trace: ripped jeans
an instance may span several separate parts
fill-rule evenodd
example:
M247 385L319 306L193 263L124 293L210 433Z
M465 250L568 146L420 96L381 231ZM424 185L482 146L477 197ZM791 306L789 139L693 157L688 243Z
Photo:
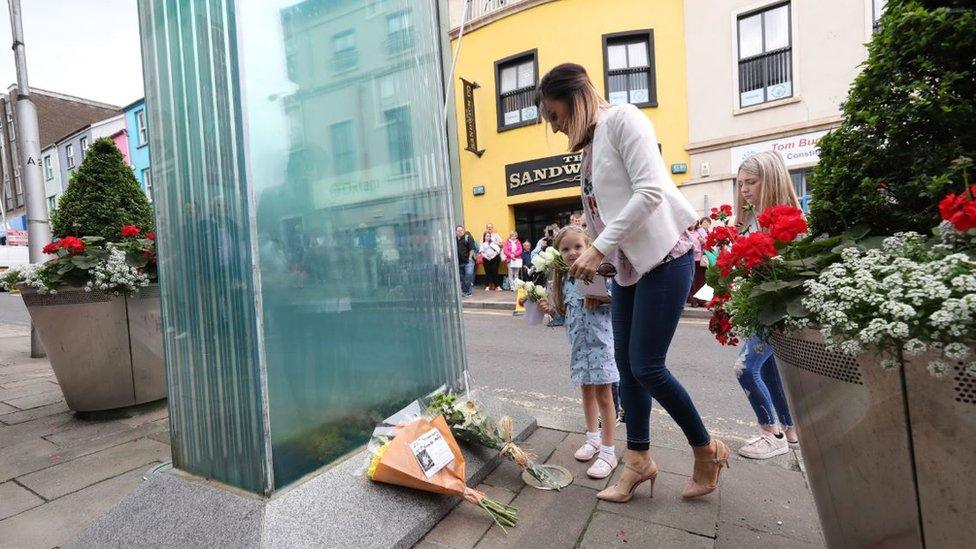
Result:
M735 373L757 417L759 424L763 426L780 425L785 428L792 427L793 423L773 354L772 345L753 335L741 348L735 366Z

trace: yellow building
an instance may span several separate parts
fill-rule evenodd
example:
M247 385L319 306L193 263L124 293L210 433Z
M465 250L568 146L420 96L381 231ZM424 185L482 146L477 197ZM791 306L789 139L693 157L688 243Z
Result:
M537 243L548 223L568 224L570 215L581 210L578 174L578 156L568 152L565 136L550 133L533 104L534 89L541 76L563 61L582 64L599 90L612 102L635 102L655 125L665 163L670 166L676 184L688 179L688 127L683 10L683 0L510 0L506 2L469 2L461 49L454 76L460 159L460 176L464 226L479 240L486 224L491 222L504 239L514 228L522 239ZM457 49L461 13L452 9L452 46ZM464 5L458 0L451 7Z

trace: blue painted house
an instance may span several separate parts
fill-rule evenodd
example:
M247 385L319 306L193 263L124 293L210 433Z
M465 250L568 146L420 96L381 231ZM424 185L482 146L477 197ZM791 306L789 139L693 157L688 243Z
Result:
M136 101L123 108L128 136L129 160L133 168L136 177L151 203L153 201L152 182L150 171L150 156L148 140L147 114L145 108L145 102L144 98Z

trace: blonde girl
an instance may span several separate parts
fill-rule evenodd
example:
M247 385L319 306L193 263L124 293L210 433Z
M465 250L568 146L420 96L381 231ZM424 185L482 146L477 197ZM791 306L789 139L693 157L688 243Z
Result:
M752 439L739 449L739 454L750 459L768 459L788 452L790 443L798 443L797 434L789 410L771 346L760 338L753 336L742 346L734 368L735 373L756 415L761 428L759 436ZM760 230L757 218L767 207L781 205L800 206L788 171L780 154L772 151L758 153L748 158L741 164L737 179L739 190L736 219L740 232L747 233Z
M540 304L548 314L554 310L565 316L566 330L571 347L570 374L572 384L581 387L584 417L586 424L586 440L574 455L576 459L583 462L595 460L586 473L592 478L601 479L609 477L618 464L614 443L614 434L616 413L611 385L620 381L614 357L614 345L609 296L595 297L584 295L580 280L567 277L566 273L553 273L549 302ZM571 225L562 229L555 237L553 245L571 266L592 243L583 228Z

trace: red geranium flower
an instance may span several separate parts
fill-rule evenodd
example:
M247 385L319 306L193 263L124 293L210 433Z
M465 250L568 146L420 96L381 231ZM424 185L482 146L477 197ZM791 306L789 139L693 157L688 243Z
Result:
M705 244L705 249L709 250L718 247L723 247L734 242L737 236L736 230L732 227L726 226L716 226L707 236Z
M802 217L802 210L793 206L783 205L777 205L766 208L757 218L759 225L765 228L771 228L779 219L786 218L791 218Z
M55 254L60 247L58 243L52 242L45 246L41 251L45 254Z
M58 243L60 248L66 249L72 255L83 253L85 250L85 244L81 239L71 236L65 236Z
M756 232L736 240L735 244L731 250L723 251L715 261L723 277L728 277L735 268L742 268L747 273L752 269L766 261L777 254L773 238L765 232Z
M792 242L798 235L808 232L808 226L806 220L802 217L781 217L775 221L769 229L769 233L776 242Z
M132 236L136 236L141 233L141 229L134 225L126 225L121 228L121 232L122 236L128 237Z
M947 195L939 204L940 212L943 220L948 221L958 230L964 232L976 227L976 200L972 199L964 193L958 195L952 194ZM971 194L976 194L976 184L970 190Z
M155 233L152 231L150 231L146 233L146 238L151 241L155 241L156 237Z
M711 208L711 213L710 218L714 220L724 220L732 216L732 209L731 205L724 204L719 207L715 207Z

